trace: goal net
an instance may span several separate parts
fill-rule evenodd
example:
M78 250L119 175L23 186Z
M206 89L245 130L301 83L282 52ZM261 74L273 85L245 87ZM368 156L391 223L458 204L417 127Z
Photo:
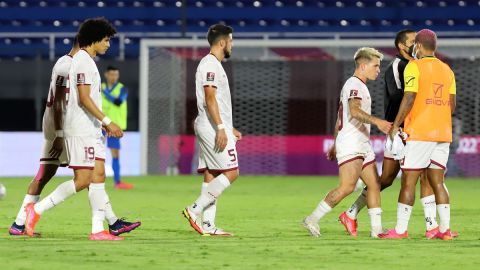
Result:
M237 145L241 174L257 174L280 175L289 174L330 175L338 173L336 163L325 160L324 153L334 141L332 137L338 106L339 93L345 80L352 75L354 69L353 56L358 47L369 46L379 49L385 56L381 69L382 73L376 81L367 82L372 98L372 113L377 116L384 117L383 71L396 54L392 39L349 39L341 40L295 39L262 40L256 39L235 39L232 57L222 63L229 79L232 96L234 124L245 136ZM195 74L198 63L209 51L207 40L163 39L145 39L141 41L140 64L140 120L142 168L142 174L187 174L196 172L197 150L193 128L193 122L197 113L195 94ZM457 98L457 111L454 118L454 138L449 165L450 173L468 176L480 176L479 156L480 132L480 93L479 89L480 53L477 40L440 40L439 57L449 63L456 75L458 93ZM376 128L372 128L372 141L378 162L382 161L384 138Z

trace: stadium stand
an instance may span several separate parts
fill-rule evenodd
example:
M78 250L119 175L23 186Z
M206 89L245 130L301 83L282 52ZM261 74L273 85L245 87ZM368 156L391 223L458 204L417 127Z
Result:
M480 24L480 1L448 1L426 0L422 1L406 0L397 1L351 0L334 1L296 0L219 1L215 0L185 0L181 1L167 0L125 0L121 1L107 0L58 1L50 0L39 1L35 0L2 0L0 4L0 58L14 58L18 59L38 57L45 58L61 55L70 45L71 36L86 17L104 16L113 22L120 32L125 34L121 39L114 40L109 56L117 56L122 53L122 57L133 58L138 57L138 49L140 37L162 34L173 36L187 36L193 33L204 33L206 27L214 23L223 22L233 26L237 33L281 33L308 33L352 33L395 32L403 28L415 25L415 28L430 27L441 32L460 32L478 36L478 24Z

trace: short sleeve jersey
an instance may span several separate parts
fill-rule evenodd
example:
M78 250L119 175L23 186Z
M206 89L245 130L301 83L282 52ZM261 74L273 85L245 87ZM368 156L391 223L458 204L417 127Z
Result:
M371 99L369 91L365 83L357 77L351 76L345 83L341 92L338 116L340 122L339 129L336 139L337 148L340 145L346 149L355 149L364 143L369 141L370 135L370 124L363 123L353 118L350 111L348 102L352 99L357 99L361 101L361 108L366 114L371 114Z
M64 125L65 136L77 136L86 137L90 136L97 137L101 134L101 125L100 121L87 111L80 103L78 88L79 85L90 85L90 96L97 107L101 109L101 79L96 64L89 54L84 50L80 50L73 58L71 67L69 73L70 92L67 103L67 107Z
M212 54L208 54L199 63L196 73L196 93L198 113L196 120L196 124L203 125L215 125L208 114L205 97L205 93L204 86L210 86L216 89L216 98L218 105L221 120L228 130L233 128L231 96L228 79L225 71L220 61Z
M68 76L72 61L72 56L66 55L58 59L54 66L52 70L50 85L48 94L46 107L44 112L43 119L42 129L43 129L44 138L48 140L52 140L56 138L55 132L54 115L53 104L55 99L55 95L56 87L66 87L67 85ZM65 107L66 105L64 100L62 108L63 115L65 115Z

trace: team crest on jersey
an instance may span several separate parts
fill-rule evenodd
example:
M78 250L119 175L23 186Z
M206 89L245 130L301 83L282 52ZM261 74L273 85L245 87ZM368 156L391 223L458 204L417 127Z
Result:
M209 81L214 81L215 79L215 73L213 72L207 72L207 76L206 80Z
M83 73L78 73L77 76L77 84L84 84L85 82L85 74Z
M350 93L350 97L358 97L358 90L351 90Z
M65 77L61 76L57 76L56 81L55 85L56 83L56 85L60 85L60 86L64 84Z

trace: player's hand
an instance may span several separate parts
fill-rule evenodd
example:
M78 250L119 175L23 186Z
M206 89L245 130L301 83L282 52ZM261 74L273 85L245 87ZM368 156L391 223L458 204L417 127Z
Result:
M53 158L58 158L61 154L63 152L64 144L64 139L61 137L56 137L53 142L52 145L51 150L50 148L49 155Z
M218 130L217 130L215 142L215 151L219 152L223 152L227 144L228 140L227 133L226 135L225 129L220 129Z
M392 123L385 120L380 120L382 119L378 120L376 124L380 131L381 131L385 134L389 134L389 131L390 133L392 127Z
M332 161L335 160L336 156L336 150L335 145L334 143L328 151L327 151L326 155L327 159Z
M391 130L388 135L389 135L390 139L393 141L394 137L399 130L399 127L393 126L392 126Z
M242 139L242 133L235 128L233 128L233 134L236 138L237 142L238 141Z
M108 136L113 136L111 137L119 138L123 137L123 132L119 126L112 122L107 126L106 127L106 128L108 132Z

